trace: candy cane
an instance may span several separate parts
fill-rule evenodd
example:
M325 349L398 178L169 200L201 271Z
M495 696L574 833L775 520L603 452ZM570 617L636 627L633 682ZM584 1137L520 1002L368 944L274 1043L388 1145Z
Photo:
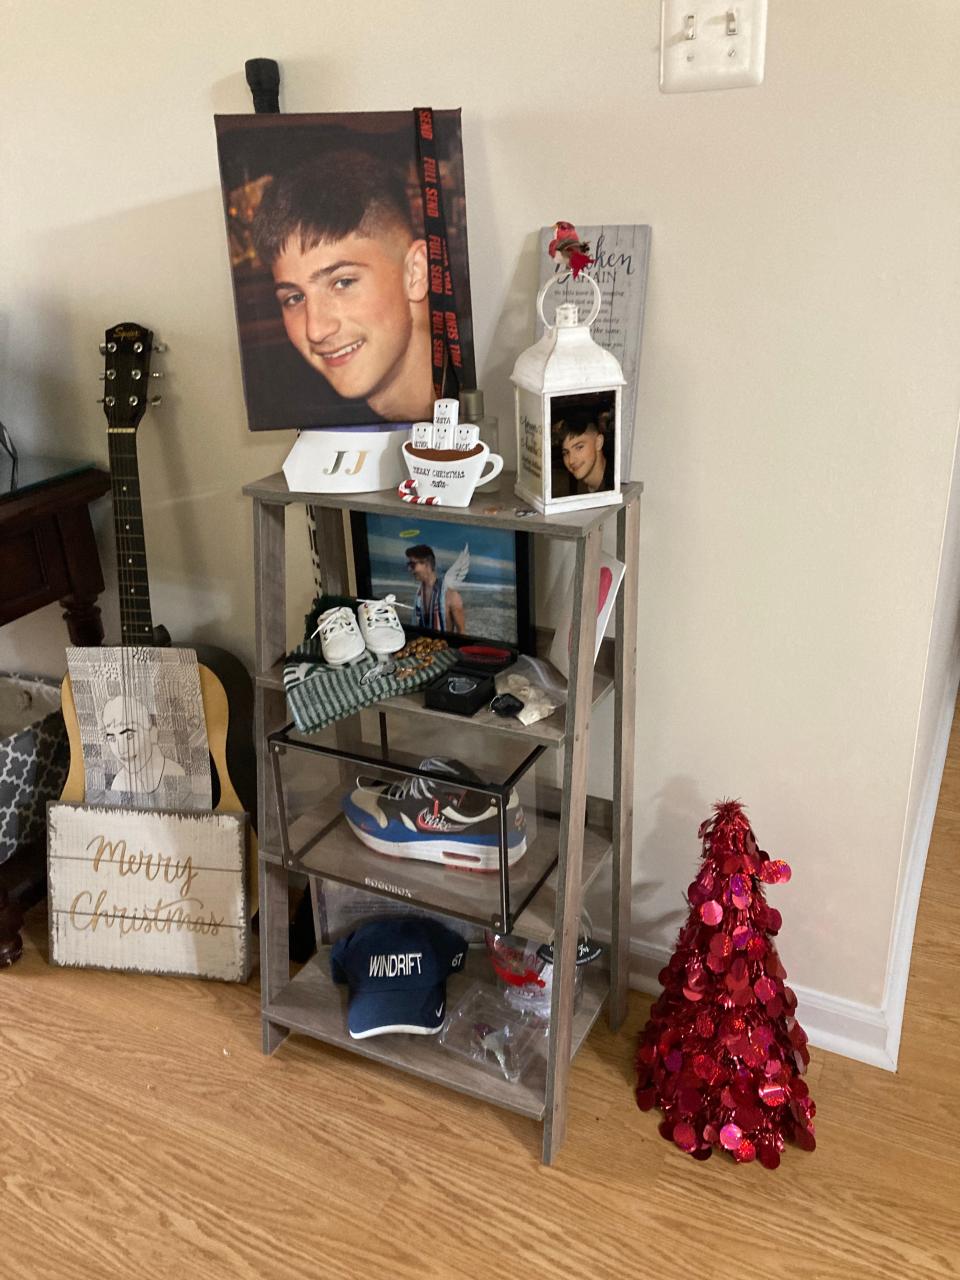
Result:
M416 482L412 479L406 479L398 487L398 494L404 502L419 505L440 505L439 500L435 496L423 497L417 496Z

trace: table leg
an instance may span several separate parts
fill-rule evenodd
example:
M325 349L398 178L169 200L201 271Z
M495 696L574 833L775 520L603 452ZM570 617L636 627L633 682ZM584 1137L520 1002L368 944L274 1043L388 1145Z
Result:
M22 914L16 901L10 898L6 889L0 886L0 968L12 966L20 959L23 949L22 939L19 932L22 925Z
M59 602L64 609L63 617L67 624L68 632L72 644L84 647L98 647L104 639L104 630L96 595L88 597L73 594L63 597Z

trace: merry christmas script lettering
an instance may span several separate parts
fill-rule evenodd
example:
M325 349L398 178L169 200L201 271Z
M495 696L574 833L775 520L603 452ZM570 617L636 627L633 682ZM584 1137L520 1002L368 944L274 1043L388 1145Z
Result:
M185 930L191 933L217 935L225 921L206 909L202 900L190 893L199 873L190 857L175 859L168 855L130 851L124 839L112 841L101 833L93 837L85 848L88 852L94 848L93 871L98 874L105 863L116 867L121 877L135 877L177 887L176 894L158 896L155 906L137 908L115 903L107 905L109 890L103 889L94 897L93 891L83 890L76 894L69 909L68 917L75 930L95 932L100 926L117 929L121 936L137 933L169 934Z

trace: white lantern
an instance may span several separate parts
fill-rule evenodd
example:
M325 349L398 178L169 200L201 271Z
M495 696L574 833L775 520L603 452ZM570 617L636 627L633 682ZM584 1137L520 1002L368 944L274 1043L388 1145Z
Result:
M549 325L543 313L544 298L558 277L552 277L539 292L536 308L546 327L542 338L518 357L512 375L515 391L515 414L517 434L517 494L540 512L549 513L619 503L621 474L621 393L625 380L618 360L594 341L589 330L599 312L602 297L595 281L583 272L595 291L594 305L587 320L580 324L578 306L568 303L557 306L554 326Z

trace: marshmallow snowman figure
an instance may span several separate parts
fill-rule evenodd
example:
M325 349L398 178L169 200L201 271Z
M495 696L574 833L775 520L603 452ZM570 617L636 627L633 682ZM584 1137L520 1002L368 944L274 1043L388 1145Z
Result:
M455 399L440 399L435 402L433 422L414 422L409 438L403 443L401 452L410 477L402 482L397 491L404 501L424 505L469 506L476 487L496 477L503 468L503 458L481 442L479 425L459 422L459 405Z

